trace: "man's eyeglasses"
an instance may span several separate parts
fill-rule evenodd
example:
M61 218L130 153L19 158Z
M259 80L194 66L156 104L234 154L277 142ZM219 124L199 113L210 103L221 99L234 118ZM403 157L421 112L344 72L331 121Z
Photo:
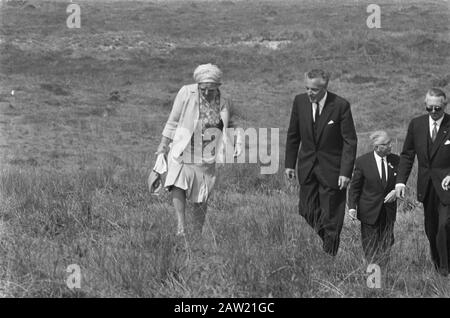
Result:
M426 106L427 113L428 112L432 112L434 108L435 113L436 112L440 112L443 108L442 106Z

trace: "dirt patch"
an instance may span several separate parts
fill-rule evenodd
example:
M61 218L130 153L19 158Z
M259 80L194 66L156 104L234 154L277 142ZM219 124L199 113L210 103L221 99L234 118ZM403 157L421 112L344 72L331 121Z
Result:
M38 36L22 38L17 38L8 40L2 39L2 41L11 45L24 51L35 53L42 52L46 53L51 52L63 52L67 53L69 58L80 58L89 56L105 60L127 60L132 58L133 53L138 52L144 52L153 55L167 54L177 47L174 43L165 39L148 35L141 31L133 31L121 32L108 32L88 35L82 34L69 36L49 36L45 38Z
M212 47L230 48L249 47L260 48L272 50L280 50L285 48L293 42L290 40L273 40L263 39L255 38L257 39L233 41L202 43L203 46Z
M24 6L23 9L28 10L34 10L38 8L34 5L32 4L28 4Z
M61 96L66 96L70 95L70 92L59 85L57 84L45 83L40 85L40 88L50 92L56 95Z
M353 75L355 76L345 79L348 82L357 84L374 83L375 83L379 81L380 79L376 77L371 76L357 75Z
M243 41L236 43L239 45L254 47L258 46L273 50L279 50L284 48L288 46L288 45L293 42L289 40L267 40L257 41L254 40L250 41Z
M224 0L219 2L221 3L219 4L226 6L232 6L236 4L232 1L228 0Z

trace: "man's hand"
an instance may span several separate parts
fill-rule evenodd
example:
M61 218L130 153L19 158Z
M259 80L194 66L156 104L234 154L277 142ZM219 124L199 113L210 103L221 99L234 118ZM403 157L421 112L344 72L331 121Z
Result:
M285 170L285 174L288 179L291 180L295 179L296 177L295 169L287 168Z
M387 194L384 199L384 203L391 203L395 201L396 199L396 190L393 190Z
M405 197L406 187L404 184L396 184L395 189L396 194L397 198L399 198L403 199Z
M349 178L345 176L339 176L338 182L339 190L341 190L347 187L350 181L350 178Z
M448 176L447 176L443 179L442 184L441 183L443 189L446 191L450 190L450 175Z
M356 209L349 209L349 216L353 222L354 221L357 220L357 213Z

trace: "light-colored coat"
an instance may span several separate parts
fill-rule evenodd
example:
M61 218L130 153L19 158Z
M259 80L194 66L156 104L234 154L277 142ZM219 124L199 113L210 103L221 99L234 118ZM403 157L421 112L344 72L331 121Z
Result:
M176 180L183 163L182 158L182 154L190 144L190 141L196 129L198 129L197 125L201 124L199 120L199 93L197 84L184 85L179 91L174 101L171 113L163 130L162 135L173 140L168 155L168 174L165 181L166 186L171 184ZM233 149L233 145L224 145L224 141L229 142L230 138L224 138L221 133L217 143L216 156L223 153L223 149ZM221 97L221 118L224 113L229 111L229 102L227 98ZM226 124L224 120L224 129Z

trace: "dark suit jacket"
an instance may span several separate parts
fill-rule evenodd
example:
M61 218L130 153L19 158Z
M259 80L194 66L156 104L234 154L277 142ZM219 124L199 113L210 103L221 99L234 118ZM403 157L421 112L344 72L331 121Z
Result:
M450 175L450 140L446 146L445 144L450 138L450 115L445 114L435 141L429 148L429 115L425 115L415 118L410 122L400 158L399 172L397 176L397 183L406 183L410 174L416 154L418 161L417 197L420 202L423 202L430 179L442 203L448 205L450 204L450 191L446 191L442 189L441 183L445 176Z
M375 224L381 211L383 206L385 207L388 219L395 221L397 206L396 201L384 204L384 199L387 194L395 188L397 170L399 162L399 155L391 154L387 156L388 167L387 172L387 185L383 187L373 151L357 158L354 171L349 190L348 197L348 209L357 209L357 216L360 221L367 224Z
M338 177L342 175L350 178L353 170L354 161L356 156L357 138L349 102L333 93L329 92L328 93L322 112L319 118L316 139L314 136L312 114L312 106L307 94L297 95L294 101L287 135L286 148L285 167L295 169L297 159L299 159L298 168L298 173L300 185L305 183L314 165L318 163L328 187L338 189ZM301 142L301 147L299 152L299 146Z

